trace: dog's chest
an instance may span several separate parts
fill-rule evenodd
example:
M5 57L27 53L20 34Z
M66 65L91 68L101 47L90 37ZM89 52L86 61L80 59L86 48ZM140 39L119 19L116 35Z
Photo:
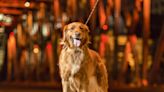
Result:
M76 50L67 50L66 54L67 52L67 57L66 55L65 60L68 60L66 61L68 64L70 69L71 66L71 75L75 75L78 71L79 72L82 67L83 64L85 60L85 55L83 51L84 50L78 49L74 49Z
M71 50L69 49L64 53L68 53L64 55L67 55L63 57L65 57L65 60L69 60L70 62L71 63L78 64L84 60L84 54L83 50L79 49L75 49Z

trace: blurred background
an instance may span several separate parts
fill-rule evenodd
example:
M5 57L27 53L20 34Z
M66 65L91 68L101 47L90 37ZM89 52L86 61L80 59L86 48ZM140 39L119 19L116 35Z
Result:
M60 53L61 47L59 43L62 37L62 33L63 27L69 23L76 21L85 23L89 15L95 4L96 0L0 0L0 92L61 92L61 86L58 65L58 57ZM87 25L89 26L91 43L89 47L95 50L99 53L106 65L109 77L109 85L110 92L164 92L164 21L164 0L99 0L99 2Z

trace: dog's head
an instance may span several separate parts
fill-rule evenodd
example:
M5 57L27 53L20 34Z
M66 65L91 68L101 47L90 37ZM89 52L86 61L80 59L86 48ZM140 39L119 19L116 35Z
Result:
M71 23L65 26L63 32L63 41L64 45L66 45L71 48L77 47L81 47L88 44L89 42L89 35L88 37L89 30L87 26L87 25L84 24L79 22L74 22L72 23Z

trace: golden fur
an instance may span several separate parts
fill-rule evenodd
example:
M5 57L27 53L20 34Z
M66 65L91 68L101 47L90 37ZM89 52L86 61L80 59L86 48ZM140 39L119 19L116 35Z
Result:
M62 81L63 92L108 92L108 84L107 73L106 68L104 63L101 59L99 55L94 51L88 48L89 39L88 34L89 30L87 26L84 24L78 22L74 22L65 26L65 27L63 31L63 42L62 40L63 47L60 56L59 60L59 64L60 74Z

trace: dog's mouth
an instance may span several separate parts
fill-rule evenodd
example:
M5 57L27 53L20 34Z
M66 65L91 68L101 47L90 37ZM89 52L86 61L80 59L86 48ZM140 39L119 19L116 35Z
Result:
M81 44L81 39L79 38L72 38L73 45L77 47L79 47Z

